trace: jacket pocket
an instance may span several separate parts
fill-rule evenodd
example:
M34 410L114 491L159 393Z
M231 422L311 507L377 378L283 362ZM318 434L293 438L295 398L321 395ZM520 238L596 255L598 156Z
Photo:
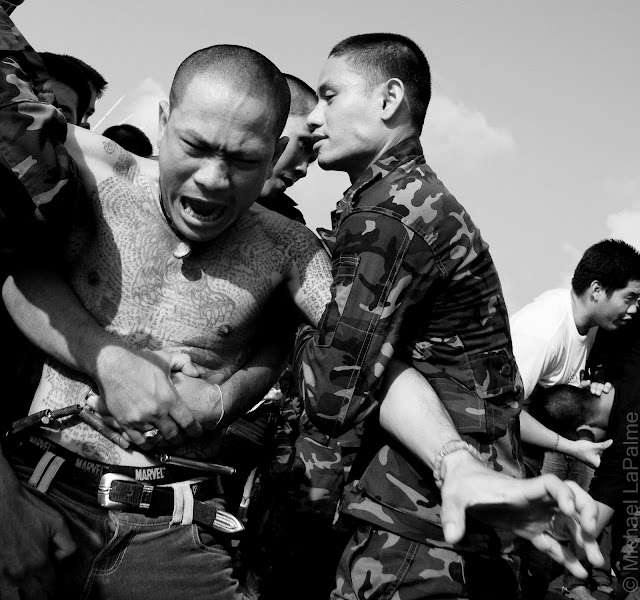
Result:
M506 348L492 351L478 353L469 356L469 363L472 371L477 397L483 400L487 433L491 441L503 436L507 431L509 422L519 414L522 397L522 389L521 379L513 356Z
M335 332L341 321L344 309L347 304L359 262L359 255L353 254L340 254L332 259L332 270L333 280L331 286L332 298L318 326L317 346L326 347L331 346Z

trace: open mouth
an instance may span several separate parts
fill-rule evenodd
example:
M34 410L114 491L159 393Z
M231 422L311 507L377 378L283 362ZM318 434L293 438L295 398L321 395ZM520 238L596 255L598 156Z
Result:
M213 203L193 198L181 198L181 202L184 212L189 216L202 222L212 222L221 217L225 208Z

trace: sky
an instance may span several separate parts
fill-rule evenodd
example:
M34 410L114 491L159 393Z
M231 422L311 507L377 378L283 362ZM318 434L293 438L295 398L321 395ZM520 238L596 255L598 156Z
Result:
M83 59L103 74L110 84L90 122L98 132L122 120L142 127L155 142L158 100L166 98L176 66L191 52L211 44L228 43L247 45L265 54L285 72L295 74L314 87L331 46L351 34L380 31L399 33L416 40L429 59L433 75L433 94L422 139L428 164L467 210L489 244L501 278L509 311L513 313L546 289L569 286L572 271L586 247L606 237L622 238L640 248L640 4L637 0L537 0L533 3L510 0L365 0L327 0L310 3L288 0L218 2L209 0L28 0L12 14L15 22L36 50L70 54ZM329 214L350 182L344 173L326 172L314 164L307 177L290 190L311 227L329 226Z

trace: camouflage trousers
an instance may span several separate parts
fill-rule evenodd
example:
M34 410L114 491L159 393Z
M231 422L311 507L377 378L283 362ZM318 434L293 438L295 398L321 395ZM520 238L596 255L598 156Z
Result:
M520 561L517 555L491 558L474 555L461 555L452 550L423 544L365 524L360 524L351 539L341 558L336 577L336 587L331 596L332 600L412 600L435 599L514 600L520 598L518 578Z

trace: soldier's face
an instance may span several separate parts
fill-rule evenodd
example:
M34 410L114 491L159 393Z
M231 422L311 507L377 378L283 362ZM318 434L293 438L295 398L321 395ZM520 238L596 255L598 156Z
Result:
M289 140L274 168L272 175L266 183L261 193L261 197L272 197L282 193L307 174L308 165L316 159L317 155L313 148L313 144L317 137L310 130L306 123L306 117L299 115L290 115L287 121L282 134Z
M78 94L68 85L60 81L52 79L51 81L57 104L60 110L69 124L77 125L79 121L78 111L79 99Z
M318 104L307 119L308 125L320 139L313 145L318 154L318 163L323 169L346 171L353 182L365 170L374 159L382 146L380 120L381 100L376 88L371 89L364 77L350 66L344 57L330 57L325 65L320 76L318 90Z
M166 103L161 104L159 142L160 187L164 206L174 225L184 237L193 241L207 241L215 238L232 225L256 200L278 157L286 140L279 141L273 130L269 104L259 99L249 96L243 91L199 75L189 83L178 105L170 109Z
M638 310L638 299L640 296L640 281L630 280L625 288L614 290L608 297L603 289L601 295L597 298L596 311L596 319L599 326L606 330L615 330L629 323Z
M88 121L93 115L95 112L95 106L97 98L97 93L93 86L89 85L91 91L90 100L89 104L82 118L82 120L79 126L86 129L90 129L91 127Z

